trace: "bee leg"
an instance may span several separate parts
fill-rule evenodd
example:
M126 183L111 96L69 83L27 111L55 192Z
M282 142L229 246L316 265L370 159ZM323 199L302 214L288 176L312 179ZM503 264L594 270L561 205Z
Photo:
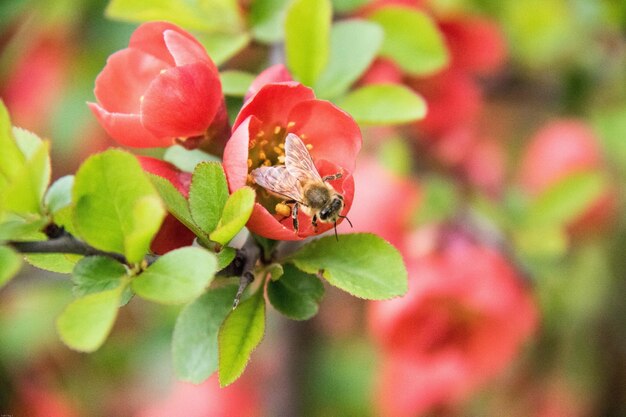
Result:
M298 221L298 213L299 203L295 202L293 208L292 212L293 226L295 232L297 233L298 231L299 226Z
M318 227L317 220L317 215L314 215L312 219L312 225L314 229L314 232L317 233L317 225Z
M324 182L335 180L342 178L342 173L337 173L333 175L324 176L323 179Z

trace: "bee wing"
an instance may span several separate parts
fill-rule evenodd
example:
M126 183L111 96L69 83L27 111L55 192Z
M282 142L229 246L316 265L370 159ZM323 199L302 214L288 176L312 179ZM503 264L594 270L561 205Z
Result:
M322 179L315 166L308 150L306 146L298 136L292 133L287 135L285 143L285 165L289 173L294 177L300 180L312 180L321 182Z
M270 191L281 195L298 202L302 202L302 197L299 185L297 179L291 175L284 165L267 167L263 166L252 171L251 174L257 184Z

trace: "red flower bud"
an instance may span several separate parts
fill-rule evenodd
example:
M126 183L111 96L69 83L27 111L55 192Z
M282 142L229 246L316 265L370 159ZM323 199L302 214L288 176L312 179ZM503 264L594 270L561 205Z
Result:
M172 24L164 22L151 22L141 25L131 36L129 47L111 55L103 71L98 75L94 92L99 104L89 103L90 107L107 132L122 145L137 147L167 147L179 141L189 147L197 146L202 139L220 140L220 136L226 136L228 127L226 113L219 75L215 66L200 43L185 31Z
M288 133L296 134L306 146L317 170L322 177L341 173L341 178L326 182L343 197L344 205L339 215L345 216L349 210L353 200L354 188L353 172L357 154L360 149L362 140L359 127L350 116L329 102L316 99L312 90L296 82L284 82L265 84L246 102L235 121L232 135L224 151L224 167L231 192L246 185L252 186L257 191L257 202L247 226L251 231L268 238L283 240L298 240L333 228L333 223L319 222L315 232L311 218L301 208L307 203L300 200L299 228L296 234L289 213L277 213L276 205L290 198L280 197L255 183L251 173L254 169L264 166L282 165L285 161L285 139Z

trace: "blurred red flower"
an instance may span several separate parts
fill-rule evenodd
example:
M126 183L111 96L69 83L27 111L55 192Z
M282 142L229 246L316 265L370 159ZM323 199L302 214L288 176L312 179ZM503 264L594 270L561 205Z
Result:
M151 243L151 251L160 255L181 247L191 245L195 237L194 233L185 226L170 213L165 218L159 230ZM142 156L137 156L143 170L147 172L164 178L174 185L179 192L187 199L191 182L191 174L180 170L170 163L154 158Z
M351 207L354 193L354 181L352 175L362 140L358 125L350 116L329 102L316 99L312 90L296 82L269 83L259 88L243 106L233 126L233 133L224 150L224 167L231 192L246 185L254 187L257 193L257 202L247 226L252 231L267 238L283 240L298 240L315 234L310 218L300 210L299 217L300 228L297 234L293 231L292 218L276 213L275 206L284 200L269 193L263 188L255 184L249 173L260 166L281 165L284 161L284 141L288 133L294 133L305 143L320 175L324 176L342 173L342 178L329 182L335 190L343 196L345 205L341 215L345 216ZM333 227L332 223L319 223L316 233L321 233Z
M261 415L260 397L257 388L244 377L228 387L220 388L215 376L198 385L184 382L176 382L171 392L166 398L157 400L154 405L149 406L139 411L134 417L170 417L174 416L197 417L257 417Z
M409 228L410 215L417 205L420 197L420 190L418 184L413 180L395 175L384 167L373 158L360 158L356 169L353 175L355 179L355 195L350 213L350 218L355 228L351 228L347 223L343 223L338 229L341 233L364 232L375 233L399 248L404 241L403 237Z
M420 258L408 261L409 291L405 297L371 304L369 319L372 333L382 348L383 362L379 383L377 400L382 415L395 417L414 416L434 408L454 404L466 398L471 392L503 370L515 357L522 343L530 336L537 324L537 311L532 299L517 272L503 256L495 250L472 242L464 235L451 235L442 247Z
M164 22L150 22L139 26L131 37L128 48L118 51L110 56L105 67L97 78L94 92L99 104L89 103L91 109L108 133L121 144L134 147L166 147L178 142L188 147L195 147L205 140L217 141L224 140L228 134L228 121L218 71L200 43L187 32L172 24Z
M603 167L603 158L599 140L594 133L584 122L573 119L562 119L553 121L544 126L532 137L521 162L519 179L521 187L529 194L535 196L540 194L551 186L573 174L585 172L601 171ZM607 227L615 216L617 200L612 190L607 190L591 203L585 212L569 226L571 231L582 233Z

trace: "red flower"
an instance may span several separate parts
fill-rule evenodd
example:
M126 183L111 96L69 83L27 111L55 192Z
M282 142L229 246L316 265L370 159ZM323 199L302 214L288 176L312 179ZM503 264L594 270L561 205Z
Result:
M379 390L379 404L383 416L414 416L438 406L456 403L466 397L469 393L504 369L515 357L521 345L536 328L537 313L533 302L516 271L503 256L493 249L476 244L461 236L453 236L443 248L417 259L407 261L410 274L409 291L405 297L373 304L370 313L370 322L373 334L381 345L385 356Z
M169 417L174 416L197 417L256 417L262 415L258 385L252 384L249 379L244 377L226 388L220 388L215 375L199 385L177 381L167 397L155 399L154 403L142 409L137 413L135 417Z
M340 215L345 216L351 207L354 191L354 181L351 174L354 170L356 157L361 145L361 134L358 126L350 116L329 102L316 99L312 90L296 82L283 82L263 85L243 106L233 126L233 133L224 150L224 167L231 192L246 185L254 187L257 192L257 202L247 226L251 231L268 238L283 240L297 240L316 234L309 218L301 209L299 215L299 232L295 234L291 217L276 213L276 205L285 200L269 193L263 188L254 183L250 173L255 168L282 164L284 160L284 141L288 133L295 133L306 145L321 177L342 173L342 178L328 182L344 199L344 207ZM321 233L333 227L332 223L319 223L316 233Z
M191 245L195 237L194 233L175 218L172 214L168 214L165 218L159 230L151 243L151 251L157 254L163 254L178 248ZM149 157L137 156L143 170L149 173L157 175L166 179L175 186L178 191L187 199L191 182L191 174L179 170L173 165L164 161Z
M410 216L418 203L420 195L420 191L417 183L407 178L402 178L388 171L373 158L360 159L354 175L356 182L356 191L350 214L350 219L354 225L354 229L344 222L338 229L343 233L362 232L368 232L377 234L397 247L401 248L404 234L408 231Z
M129 47L111 55L103 71L98 75L94 92L99 104L89 103L90 107L107 132L122 145L137 147L164 147L180 142L191 148L206 138L215 141L228 135L228 124L219 75L215 66L200 43L185 31L172 24L164 22L152 22L141 25L131 36Z
M580 121L573 120L556 120L546 125L531 139L522 161L520 171L520 183L524 190L532 195L538 195L553 185L571 175L576 173L598 171L602 169L603 161L599 140L587 125ZM606 228L612 221L615 216L617 202L616 197L611 190L607 190L591 204L583 214L570 225L571 231L581 233Z

